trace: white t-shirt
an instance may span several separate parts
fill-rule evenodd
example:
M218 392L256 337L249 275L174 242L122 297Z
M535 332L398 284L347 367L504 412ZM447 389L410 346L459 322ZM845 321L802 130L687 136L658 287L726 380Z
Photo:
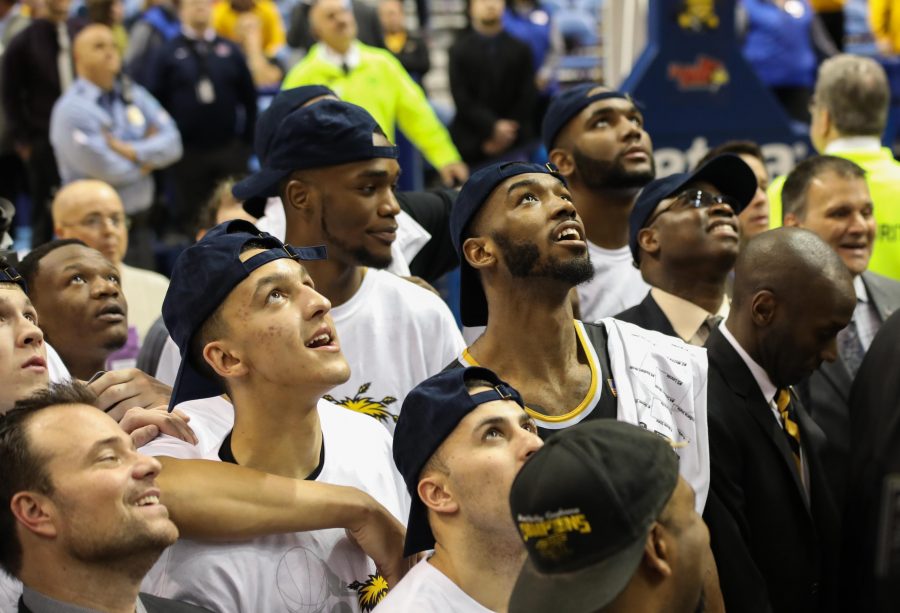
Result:
M439 372L465 348L465 343L447 306L438 296L414 284L385 271L368 269L360 287L349 301L331 310L343 353L352 369L350 379L330 392L326 399L376 419L392 433L404 398L413 387L427 378ZM161 356L156 378L169 385L173 385L180 365L180 357L176 344L169 338Z
M194 604L224 613L287 613L325 611L368 611L382 598L387 586L377 573L373 562L349 539L342 528L267 536L244 542L228 543L197 542L183 538L167 549L144 579L141 591ZM371 420L321 401L318 408L323 437L324 459L315 481L355 487L370 494L398 518L405 520L409 506L409 499L402 481L393 464L390 435ZM219 461L219 449L230 428L226 428L231 404L219 398L183 402L178 408L191 416L191 425L199 440L197 447L165 435L140 449L144 454Z
M18 601L22 592L22 584L16 579L5 573L5 571L0 570L0 613L16 613L18 610Z
M128 304L128 322L137 328L138 336L141 343L152 325L161 315L162 304L167 291L169 282L168 278L156 272L130 266L123 263L120 267L122 289Z
M420 612L461 613L491 613L489 610L473 599L441 572L425 560L416 565L388 594L382 602L375 609L374 613L416 613Z
M580 303L580 320L593 323L605 317L613 316L641 302L651 288L644 282L638 269L633 266L633 257L628 246L613 250L605 249L587 241L589 254L594 270L594 276L590 281L577 287Z
M412 388L427 378L438 373L461 352L465 344L453 317L445 303L437 295L385 271L368 269L360 288L350 300L331 311L344 354L351 368L350 379L330 392L326 397L340 405L376 418L392 432L404 398Z

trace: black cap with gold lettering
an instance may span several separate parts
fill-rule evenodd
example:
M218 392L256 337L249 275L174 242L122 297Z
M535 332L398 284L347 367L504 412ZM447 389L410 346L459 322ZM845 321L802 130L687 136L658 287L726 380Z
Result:
M510 613L542 611L564 611L568 613L590 613L605 607L625 588L640 562L650 528L674 492L678 478L678 457L666 440L637 426L612 420L592 420L556 434L526 462L514 481L510 496L511 512L529 555L515 586L509 606Z

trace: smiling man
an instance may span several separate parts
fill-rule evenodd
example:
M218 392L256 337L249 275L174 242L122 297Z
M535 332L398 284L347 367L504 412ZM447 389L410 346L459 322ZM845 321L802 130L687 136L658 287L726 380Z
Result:
M105 370L109 355L124 345L127 339L127 304L121 289L119 273L114 264L97 251L74 239L54 240L33 250L23 260L19 268L30 289L29 297L40 315L45 338L54 346L70 373L77 378L88 381L96 372Z
M651 290L640 304L617 315L618 319L680 338L693 345L702 346L715 326L728 315L729 303L726 293L726 281L738 255L740 238L738 216L752 200L757 190L757 180L751 168L737 156L728 154L713 159L692 173L677 174L651 182L640 194L630 216L630 247L634 260Z
M197 424L198 444L192 445L164 436L141 449L154 456L230 463L286 478L355 487L372 496L399 518L408 503L391 460L391 438L387 431L369 418L322 400L323 395L350 376L331 317L329 300L317 292L303 264L325 256L323 247L297 249L257 230L251 223L239 219L216 227L177 259L163 309L165 323L183 356L172 399ZM182 539L165 553L145 583L150 592L191 602L219 611L262 611L271 612L339 610L368 611L384 596L388 583L343 528L273 534L238 544L233 536L228 543L208 543ZM253 505L247 505L243 514L255 517ZM234 410L219 395L228 393Z
M900 283L868 270L877 231L876 218L865 171L852 161L840 157L818 156L801 162L786 179L782 193L785 226L803 227L814 232L838 253L852 276L857 302L851 323L838 334L838 357L837 361L823 363L810 377L798 386L798 393L814 419L826 434L832 452L829 467L835 471L830 480L836 489L837 500L842 503L846 464L850 451L850 414L848 406L851 386L861 362L881 324L900 306Z
M55 385L17 403L11 411L0 417L0 567L25 585L18 606L18 612L82 611L170 613L200 611L204 609L139 593L141 578L179 534L160 501L155 479L161 468L156 460L137 453L129 436L108 416L91 405L95 399L87 389L77 384Z

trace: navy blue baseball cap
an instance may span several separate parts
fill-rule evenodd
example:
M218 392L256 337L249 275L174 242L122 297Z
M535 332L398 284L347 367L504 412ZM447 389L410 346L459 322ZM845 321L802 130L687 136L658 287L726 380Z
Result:
M27 294L28 290L27 285L24 279L8 262L5 258L0 257L0 282L6 282L16 284Z
M722 194L731 198L735 215L740 214L752 200L758 186L756 177L752 170L737 154L724 154L715 157L692 172L679 173L655 180L646 185L639 194L629 217L629 245L635 262L639 262L640 254L637 237L639 232L649 220L660 201L678 194L690 184L701 181L708 182L717 188Z
M221 223L211 230L198 242L185 250L176 260L162 308L163 319L171 337L178 347L181 355L181 362L169 406L169 411L183 401L220 395L226 391L219 382L202 374L191 364L190 349L192 340L203 324L224 301L233 289L256 269L276 259L313 260L326 259L325 246L295 248L285 244L275 237L260 231L247 220L233 220ZM266 249L242 262L240 258L241 251L249 241Z
M606 90L591 94L592 91L603 86L592 82L578 85L565 90L553 97L544 116L542 126L542 141L549 152L553 147L554 142L559 133L573 117L579 113L582 109L596 101L611 98L631 99L629 95L618 91L612 91Z
M323 85L308 85L280 91L272 100L270 104L262 114L258 117L255 129L254 148L255 153L261 164L265 163L274 137L281 123L288 114L302 107L312 100L325 96L336 96L332 90ZM266 202L265 196L246 200L242 205L247 212L256 217L263 216Z
M326 99L311 105L289 111L276 126L275 131L264 151L257 151L261 164L260 170L234 185L232 192L237 200L243 202L277 196L280 182L295 170L321 168L377 158L398 158L396 146L381 146L373 144L373 133L385 134L374 118L363 108L344 101Z
M395 429L393 443L393 455L395 463L406 484L411 500L404 550L404 557L433 548L435 540L428 521L427 511L417 492L420 475L427 462L463 419L481 404L498 400L512 400L524 408L524 403L519 393L490 370L480 367L450 368L427 379L411 390L404 400ZM466 382L478 379L489 383L494 389L473 394L466 389Z
M551 164L542 165L523 162L502 162L489 165L473 173L461 189L451 210L450 221L451 240L460 260L461 278L460 306L462 323L466 326L481 326L487 324L487 302L477 272L466 263L462 248L468 226L473 218L498 185L507 179L518 175L536 173L553 175L566 185L566 181Z

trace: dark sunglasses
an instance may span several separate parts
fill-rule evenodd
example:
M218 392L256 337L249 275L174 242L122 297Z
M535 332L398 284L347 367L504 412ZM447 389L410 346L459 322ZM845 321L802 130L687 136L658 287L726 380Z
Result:
M728 205L734 211L736 208L736 201L731 197L724 195L715 195L703 190L693 189L689 189L677 195L671 204L654 215L644 224L644 227L650 226L653 222L663 214L670 211L705 208L720 204Z

